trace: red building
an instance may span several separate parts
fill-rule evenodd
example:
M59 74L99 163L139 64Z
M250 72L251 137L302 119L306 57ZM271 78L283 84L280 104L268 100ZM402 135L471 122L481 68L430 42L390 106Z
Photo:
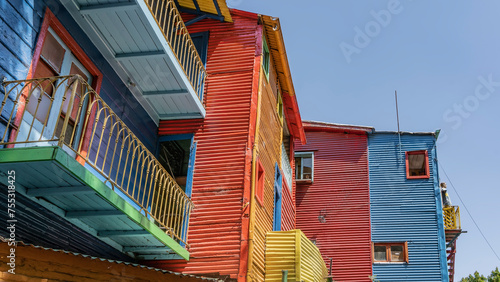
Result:
M303 122L307 140L307 145L295 144L295 169L297 185L296 198L297 212L296 227L304 232L318 247L327 266L332 268L331 275L335 281L370 281L368 276L372 275L370 218L367 133L373 130L369 127L331 124L316 122Z
M159 130L160 145L165 140L172 140L173 136L192 136L195 144L189 157L194 165L191 188L186 189L195 206L190 218L189 235L190 261L178 260L148 262L157 267L183 273L200 273L244 281L263 281L265 277L265 248L267 232L293 229L295 224L293 193L294 184L291 162L293 158L293 144L296 139L299 144L306 141L294 91L279 23L277 19L243 11L231 10L231 22L223 22L212 19L204 19L187 26L192 37L205 36L207 76L204 95L206 119L160 121ZM185 22L194 22L196 18L193 14L183 14ZM198 50L204 58L203 46ZM188 172L187 181L189 188L190 176Z

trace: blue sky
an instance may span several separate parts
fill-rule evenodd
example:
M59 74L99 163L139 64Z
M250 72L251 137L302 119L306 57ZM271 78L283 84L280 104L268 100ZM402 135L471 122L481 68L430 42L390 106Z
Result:
M488 275L500 262L483 239L443 173L444 168L468 209L496 252L500 255L500 210L498 206L500 195L500 186L495 177L499 175L500 137L499 125L500 117L500 20L500 2L491 0L479 1L453 1L369 0L351 1L347 0L306 2L294 0L227 0L228 4L234 8L279 17L282 27L294 83L303 119L340 123L374 126L378 130L397 130L393 91L398 90L401 129L405 131L431 131L442 129L438 150L442 178L448 185L452 202L461 207L462 228L469 232L459 237L455 281L477 270Z

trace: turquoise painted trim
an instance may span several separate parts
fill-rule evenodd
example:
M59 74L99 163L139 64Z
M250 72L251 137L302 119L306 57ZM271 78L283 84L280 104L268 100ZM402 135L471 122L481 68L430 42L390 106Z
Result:
M281 231L282 213L282 183L283 181L281 172L279 168L278 163L276 163L275 166L275 172L274 193L274 202L273 223L273 231Z
M195 134L190 133L188 134L168 135L164 135L159 137L158 139L158 143L168 141L182 140L191 139L191 141L194 135Z
M444 226L444 222L443 209L439 181L440 183L438 164L436 140L432 149L433 167L434 182L436 205L436 209L438 229L438 242L440 254L440 260L442 276L442 281L449 281L448 268L447 263L446 244L446 240Z
M20 148L4 149L0 150L0 163L21 162L44 161L55 161L68 170L78 179L91 188L99 195L105 199L113 206L127 215L130 219L143 228L160 241L186 260L189 260L189 252L176 242L145 216L138 211L131 205L103 183L102 181L60 148L58 147L29 147L27 148Z
M194 173L195 162L196 156L197 142L194 142L194 137L193 135L191 143L192 142L188 167L187 179L186 184L186 188L185 192L188 197L191 198L192 192L193 181ZM188 215L184 217L183 226L181 236L182 240L186 241L187 233L188 231L189 215ZM180 246L184 246L183 242ZM186 214L189 211L185 211Z

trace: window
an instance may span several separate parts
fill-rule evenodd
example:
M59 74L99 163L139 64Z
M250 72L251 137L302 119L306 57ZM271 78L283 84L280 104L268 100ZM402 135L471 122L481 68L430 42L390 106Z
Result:
M296 180L313 181L314 159L314 154L311 152L296 152L295 155L295 170Z
M278 115L282 124L283 124L283 114L284 116L283 107L283 102L281 94L279 90L278 89L278 94L277 109Z
M267 79L269 79L269 75L270 59L270 54L266 39L263 36L263 48L262 65Z
M376 262L403 263L409 263L408 256L408 249L407 242L402 243L373 243L372 250L373 248L373 261Z
M256 180L255 194L257 199L261 206L263 206L264 194L265 174L265 172L262 164L259 159L257 162L256 175L255 182Z
M184 191L192 189L188 185L191 180L190 165L193 166L194 158L194 146L192 136L193 135L188 134L182 135L161 136L160 140L158 156L158 160L167 171L175 180Z
M406 171L407 179L421 179L430 177L429 168L428 152L424 150L419 151L406 151Z

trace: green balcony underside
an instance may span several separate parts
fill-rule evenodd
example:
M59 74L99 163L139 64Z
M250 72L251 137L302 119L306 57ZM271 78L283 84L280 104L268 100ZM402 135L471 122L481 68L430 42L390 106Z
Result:
M143 260L189 259L189 252L169 236L152 221L114 191L62 149L58 147L30 147L21 148L0 149L0 171L3 179L3 183L7 183L6 171L15 170L16 193L21 193L111 246L136 259Z

